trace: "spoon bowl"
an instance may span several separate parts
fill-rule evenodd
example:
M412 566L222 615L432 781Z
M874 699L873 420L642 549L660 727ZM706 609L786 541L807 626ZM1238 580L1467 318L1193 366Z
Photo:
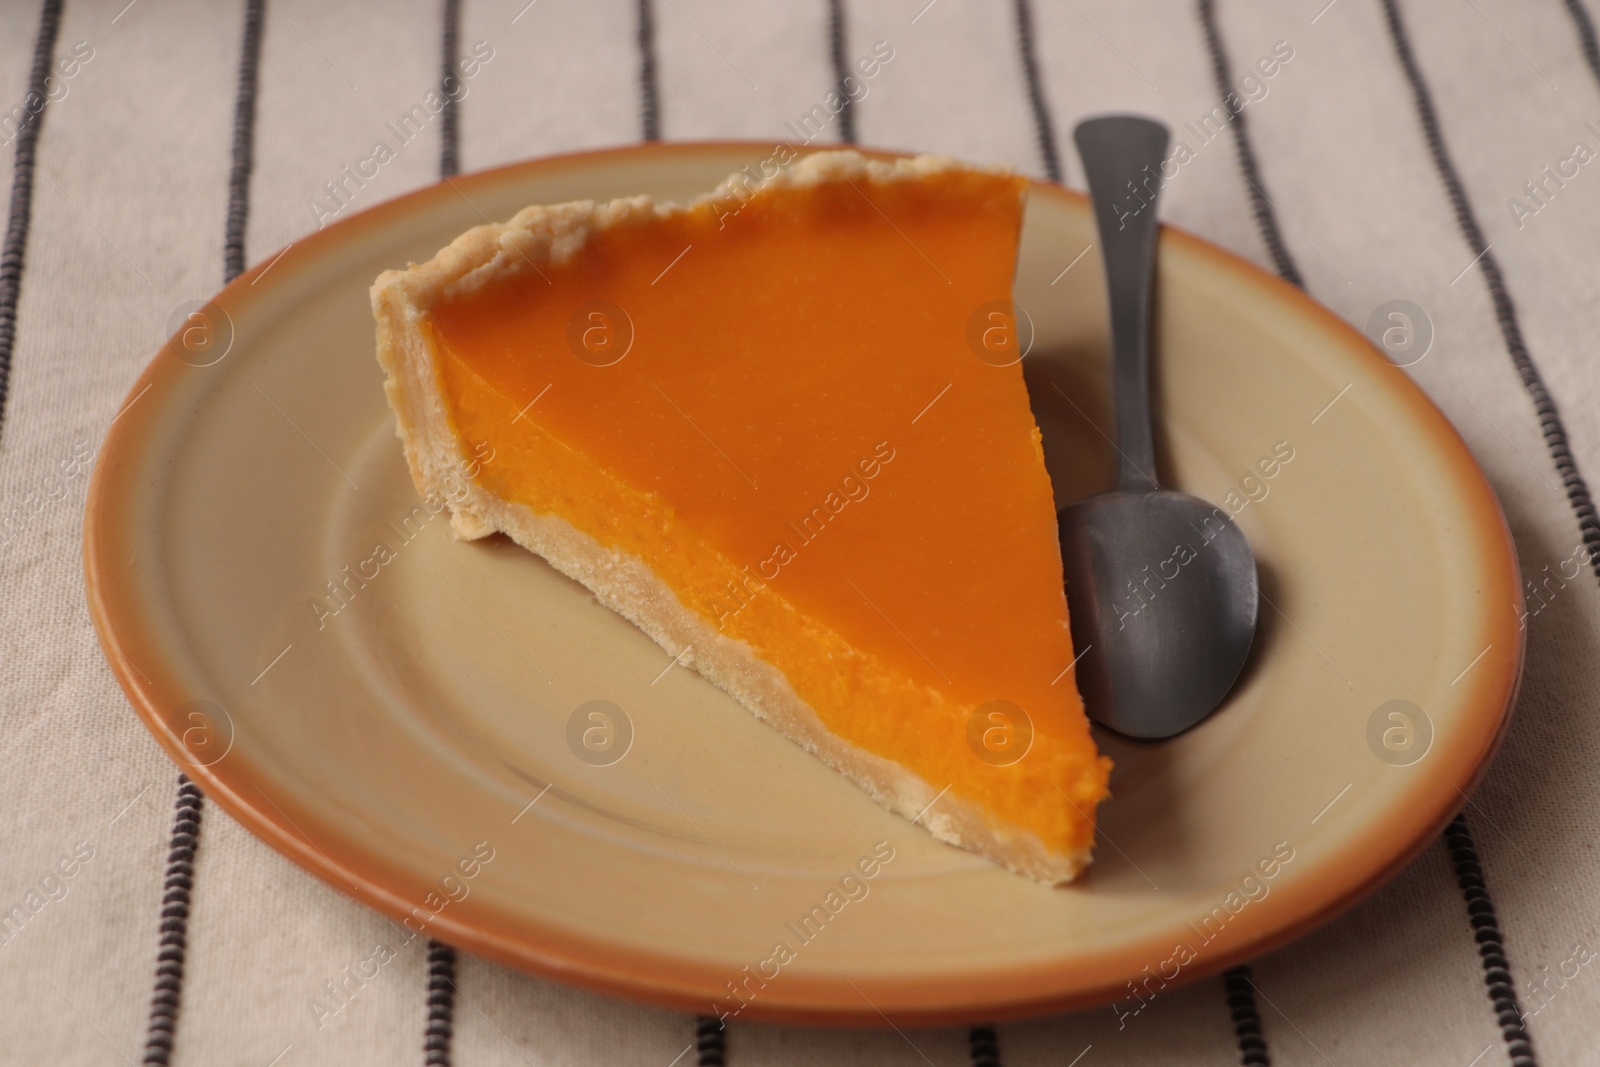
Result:
M1199 498L1171 490L1104 493L1078 502L1059 512L1063 561L1070 598L1073 638L1081 656L1077 670L1078 688L1095 720L1127 737L1153 740L1176 735L1206 716L1230 691L1248 656L1257 623L1257 575L1251 547L1225 510Z

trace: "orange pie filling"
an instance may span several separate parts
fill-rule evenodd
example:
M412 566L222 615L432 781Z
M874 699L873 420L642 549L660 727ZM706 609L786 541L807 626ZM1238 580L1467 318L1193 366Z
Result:
M776 669L833 734L976 806L1002 836L1031 831L1049 853L1078 854L1091 847L1095 806L1105 797L1109 762L1096 753L1076 689L1052 494L1021 374L1007 312L1026 184L1011 174L948 168L913 180L856 175L810 183L775 182L668 211L624 211L568 248L518 261L492 278L446 288L421 324L434 354L439 394L457 441L492 443L495 459L481 467L475 484L495 497L565 521L603 546L638 557L704 623Z

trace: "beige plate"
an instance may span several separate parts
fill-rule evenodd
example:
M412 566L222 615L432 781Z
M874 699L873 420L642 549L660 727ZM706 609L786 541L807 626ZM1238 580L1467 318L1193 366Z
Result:
M570 582L509 542L452 543L443 518L401 529L416 500L382 393L366 289L381 269L427 258L462 230L532 203L639 194L688 199L772 148L722 144L629 148L518 164L420 191L324 229L234 281L152 360L108 434L90 491L85 550L89 600L109 661L148 728L220 806L304 868L419 931L519 967L607 991L699 1011L737 1008L728 983L747 989L745 1016L869 1023L976 1020L1112 1001L1140 982L1186 981L1275 946L1336 914L1391 875L1440 830L1487 764L1505 725L1521 668L1517 564L1495 497L1457 435L1422 393L1349 327L1290 287L1196 238L1168 229L1161 241L1158 360L1163 473L1178 487L1233 507L1258 556L1265 603L1253 661L1226 707L1182 738L1152 746L1102 739L1118 765L1095 866L1078 885L1049 890L932 839L778 736ZM1061 501L1107 484L1104 293L1095 256L1061 273L1094 236L1082 197L1036 184L1028 211L1016 293L1038 334L1026 364ZM607 767L583 762L569 745L569 717L590 699L615 703L626 755ZM874 879L830 898L843 874L885 840L895 855ZM318 620L330 581L344 584L346 607ZM815 906L827 922L809 942L796 929Z

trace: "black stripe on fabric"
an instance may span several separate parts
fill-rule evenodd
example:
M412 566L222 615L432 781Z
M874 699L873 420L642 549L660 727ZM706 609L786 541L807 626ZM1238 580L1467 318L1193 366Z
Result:
M1237 160L1242 176L1249 187L1248 194L1260 236L1279 275L1297 287L1305 289L1304 280L1285 244L1281 229L1265 193L1263 181L1242 111L1235 112L1226 102L1231 91L1231 65L1217 24L1214 0L1199 0L1198 11L1216 88L1231 116ZM1256 1001L1253 979L1248 966L1238 966L1224 974L1224 992L1235 1030L1241 1066L1246 1067L1266 1067L1271 1061Z
M847 35L843 0L829 0L828 23L829 47L836 91L842 102L839 114L839 138L842 143L851 144L857 143L854 102L847 90L846 81L850 74L846 56Z
M224 282L230 281L244 270L245 262L245 242L250 204L250 180L253 168L253 150L259 63L262 37L263 0L247 0L236 92L224 253Z
M195 876L194 861L204 809L204 795L186 775L180 772L177 783L174 821L164 882L156 976L152 996L143 1063L148 1067L166 1067L170 1060L181 1000L187 945L187 929ZM264 5L263 0L246 0L232 137L224 250L224 282L230 281L242 272L249 207L249 188L252 169L255 110Z
M143 1059L145 1067L167 1067L170 1061L181 998L187 947L187 932L194 878L194 864L203 814L203 797L198 787L180 772L163 889L158 957Z
M441 117L440 173L443 178L455 176L459 171L459 136L457 95L461 88L460 77L455 68L459 55L460 0L443 0L442 17L441 94L444 100Z
M428 971L426 991L426 1018L423 1046L425 1067L450 1067L452 1053L457 954L453 947L431 938L428 943ZM460 0L443 0L441 12L441 47L440 92L445 101L441 117L440 176L446 180L459 172L459 131L456 95L460 88L460 77L455 67L459 56Z
M456 986L456 952L451 946L431 939L428 946L428 964L424 1053L424 1067L450 1067L453 1032L453 1021Z
M1256 1002L1255 989L1248 966L1240 966L1225 972L1224 987L1239 1049L1241 1067L1270 1067L1271 1063Z
M1415 57L1408 34L1395 0L1382 0L1386 20L1398 59L1410 88L1431 157L1443 183L1459 229L1476 260L1489 293L1506 349L1538 416L1543 437L1578 522L1580 536L1588 550L1593 571L1600 578L1600 522L1589 489L1577 467L1560 413L1526 346L1518 318L1498 260L1487 243L1456 166L1447 149L1431 93Z
M1239 167L1249 187L1248 194L1258 229L1277 273L1298 288L1305 289L1304 278L1287 248L1267 195L1253 147L1249 138L1244 111L1227 103L1230 98L1237 99L1231 87L1231 67L1216 21L1214 0L1199 0L1199 14L1211 62L1215 86L1230 117Z
M1463 813L1457 815L1446 829L1444 837L1478 946L1486 985L1513 1067L1536 1067L1536 1060L1512 978L1495 909L1488 893L1479 857Z
M697 1051L697 1067L725 1067L726 1059L726 1029L722 1020L709 1016L698 1016L697 1021L695 1047Z
M637 0L637 43L639 54L639 83L640 95L641 139L647 142L660 140L660 114L657 79L657 64L653 0Z
M1574 23L1579 36L1581 49L1587 63L1595 77L1600 81L1600 44L1597 40L1595 26L1587 9L1580 0L1565 0L1565 5Z
M1041 160L1048 178L1059 184L1063 179L1063 170L1052 118L1044 91L1034 43L1034 26L1030 0L1015 0L1015 21L1018 38L1018 47Z
M31 218L33 180L38 140L49 101L47 80L52 66L63 6L62 0L45 0L41 7L31 67L22 107L23 115L15 135L13 178L3 250L0 254L0 429L3 425L16 330L17 308Z
M993 1024L978 1024L969 1028L968 1038L970 1061L973 1067L1001 1067L1001 1062L997 1031Z

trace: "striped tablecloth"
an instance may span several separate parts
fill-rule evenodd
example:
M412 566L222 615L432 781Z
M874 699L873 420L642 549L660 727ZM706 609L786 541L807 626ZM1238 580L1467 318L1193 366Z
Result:
M1139 1064L1594 1063L1600 1050L1600 706L1600 530L1583 475L1600 469L1595 339L1600 321L1600 56L1586 0L798 0L443 0L337 5L305 0L14 0L0 8L0 166L12 181L0 281L0 841L0 1061L37 1064L693 1064ZM1246 969L1164 993L1131 1019L1105 1009L978 1030L843 1032L738 1023L725 1032L684 1015L605 999L421 944L397 952L369 982L347 981L390 935L384 920L293 867L186 786L130 711L100 655L85 609L78 550L87 471L130 382L165 336L173 310L326 221L466 168L641 138L845 140L999 161L1081 185L1067 133L1080 117L1111 108L1160 115L1190 150L1164 190L1166 218L1273 268L1359 326L1385 301L1412 300L1432 317L1434 349L1409 370L1463 432L1500 494L1529 577L1527 672L1517 716L1497 765L1442 841L1354 912ZM373 177L347 182L382 140L392 149ZM420 104L427 117L399 139L391 130Z

